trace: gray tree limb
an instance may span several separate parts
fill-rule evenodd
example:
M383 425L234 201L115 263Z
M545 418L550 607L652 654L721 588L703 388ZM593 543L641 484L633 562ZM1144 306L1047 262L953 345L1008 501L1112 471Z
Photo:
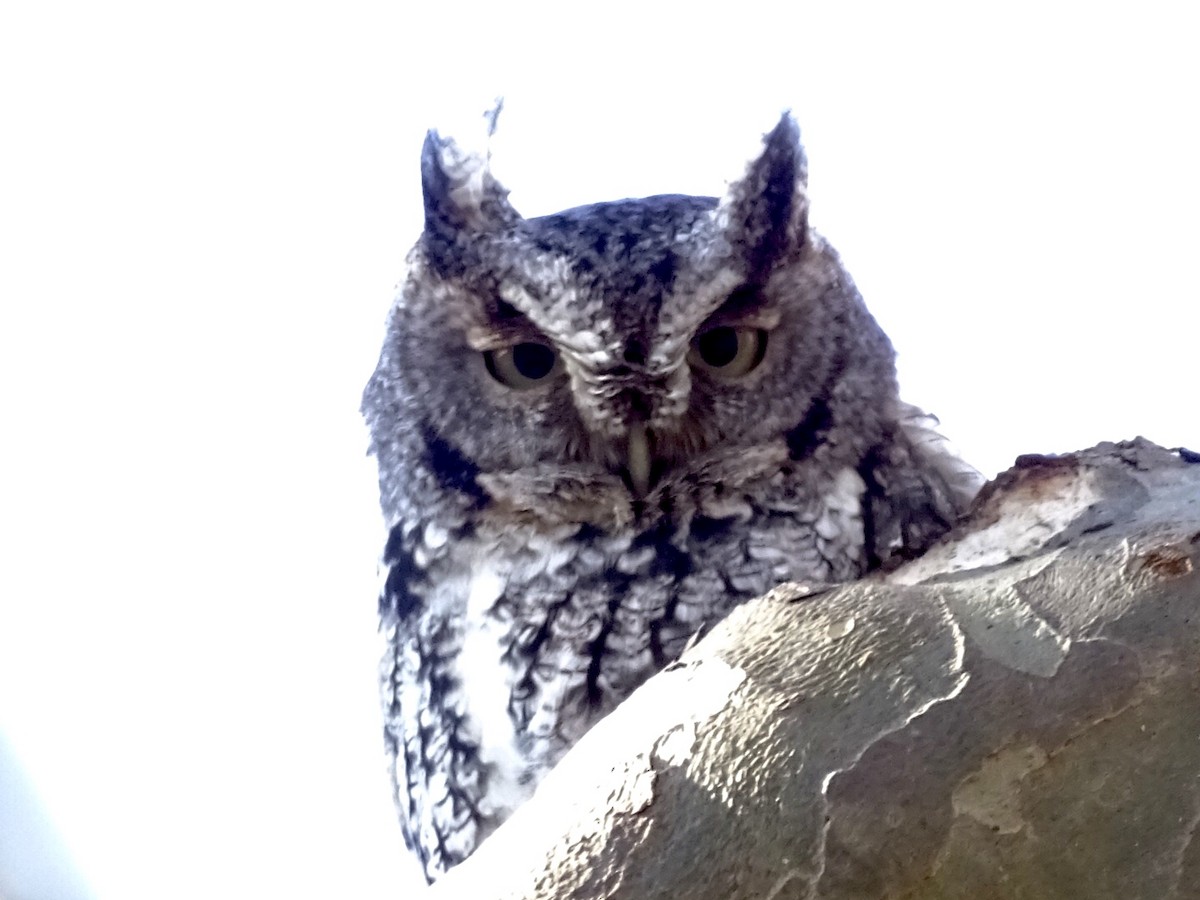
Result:
M736 612L594 728L549 776L532 799L466 862L441 880L430 896L485 898L1055 898L1200 899L1200 466L1141 439L1059 458L1027 457L985 489L970 520L930 553L896 572L825 592L786 585Z

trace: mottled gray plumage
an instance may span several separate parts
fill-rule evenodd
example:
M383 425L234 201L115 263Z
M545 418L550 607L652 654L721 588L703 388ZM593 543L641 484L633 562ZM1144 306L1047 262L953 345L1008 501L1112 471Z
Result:
M386 740L404 834L432 878L462 860L531 793L544 774L591 725L682 650L694 632L782 581L837 582L924 549L954 521L978 485L978 475L954 457L919 412L898 400L891 345L869 314L833 249L807 225L806 163L793 118L784 116L742 178L720 199L673 195L603 203L527 220L514 211L483 161L430 132L421 157L426 223L390 317L383 352L363 397L389 530L380 611L388 646L382 672Z

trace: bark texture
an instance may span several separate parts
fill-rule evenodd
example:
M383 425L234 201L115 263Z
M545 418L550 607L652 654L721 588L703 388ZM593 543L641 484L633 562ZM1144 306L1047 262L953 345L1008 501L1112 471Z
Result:
M1062 457L1026 457L984 490L969 521L924 557L895 572L829 591L789 584L740 609L591 731L544 782L534 799L434 888L430 896L485 898L839 898L1039 898L1200 899L1200 471L1196 456L1137 440Z

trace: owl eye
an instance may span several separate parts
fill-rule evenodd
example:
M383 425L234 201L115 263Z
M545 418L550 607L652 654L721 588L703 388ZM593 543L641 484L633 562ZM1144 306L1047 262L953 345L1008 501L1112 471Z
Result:
M509 348L485 353L485 360L489 373L499 382L516 390L525 390L540 386L561 369L561 361L554 349L543 343L528 341L519 343Z
M700 333L694 340L688 356L689 365L719 378L736 378L746 375L760 364L765 354L767 335L763 329L717 326Z

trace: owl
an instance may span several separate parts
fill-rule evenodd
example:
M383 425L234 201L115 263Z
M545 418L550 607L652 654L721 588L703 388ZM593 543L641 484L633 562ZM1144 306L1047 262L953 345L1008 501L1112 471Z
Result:
M385 742L403 834L431 880L461 861L521 803L582 734L682 650L693 635L780 582L839 583L921 552L957 519L979 485L979 475L953 455L922 414L899 399L891 344L868 312L835 251L808 225L807 166L796 122L786 113L746 169L721 198L667 195L599 203L536 218L522 218L482 159L430 131L421 156L425 224L389 318L383 350L363 400L387 529L379 607L386 648L381 671Z

